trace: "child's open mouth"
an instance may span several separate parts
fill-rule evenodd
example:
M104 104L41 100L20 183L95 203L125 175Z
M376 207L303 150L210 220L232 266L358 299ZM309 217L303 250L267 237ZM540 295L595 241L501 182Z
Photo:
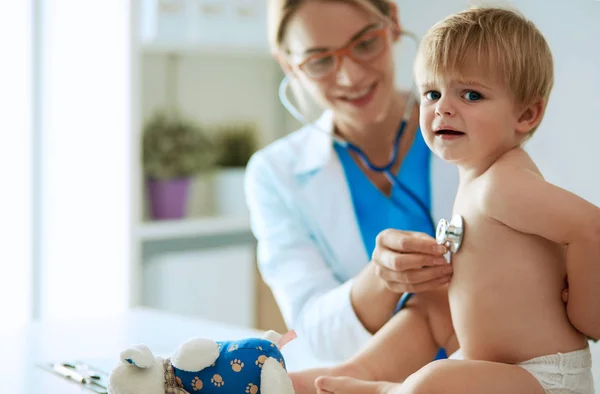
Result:
M441 129L435 132L435 136L440 138L444 140L451 140L459 138L465 134L464 132L456 131L458 130L446 129Z
M458 136L463 135L466 133L458 131L447 129L442 129L435 132L436 135L451 135Z

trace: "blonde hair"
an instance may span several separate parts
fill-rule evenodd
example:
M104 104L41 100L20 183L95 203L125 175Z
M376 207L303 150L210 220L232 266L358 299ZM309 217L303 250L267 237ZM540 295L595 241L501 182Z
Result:
M527 106L541 99L544 100L544 111L554 83L554 70L552 54L546 40L534 24L517 11L503 8L475 7L450 16L434 25L422 39L415 67L426 67L436 78L443 75L459 75L469 67L478 67L481 72L498 77L512 94L517 105ZM537 126L531 130L530 135L536 130Z
M343 3L357 6L384 19L390 17L391 8L389 0L268 0L268 13L267 17L268 29L268 37L270 48L273 53L283 50L287 25L290 19L301 6L308 1L333 2Z

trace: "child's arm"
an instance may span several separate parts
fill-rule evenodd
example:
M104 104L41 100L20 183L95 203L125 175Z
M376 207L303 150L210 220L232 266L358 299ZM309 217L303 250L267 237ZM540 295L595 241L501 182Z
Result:
M549 183L536 173L498 165L491 174L481 196L484 209L497 220L521 232L538 235L567 246L567 271L569 282L569 294L567 310L570 321L579 331L592 338L600 338L600 208L570 192Z

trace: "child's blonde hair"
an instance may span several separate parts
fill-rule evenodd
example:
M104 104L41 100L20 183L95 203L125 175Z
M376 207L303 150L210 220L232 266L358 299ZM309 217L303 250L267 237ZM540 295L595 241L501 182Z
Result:
M478 67L480 72L498 77L513 95L516 104L525 107L541 99L544 103L544 111L554 83L553 58L549 47L544 37L534 24L516 11L502 8L474 7L468 10L452 15L434 25L425 35L420 45L418 57L415 67L424 67L432 72L435 78L444 75L460 75L470 67ZM536 130L537 126L530 131L529 136Z

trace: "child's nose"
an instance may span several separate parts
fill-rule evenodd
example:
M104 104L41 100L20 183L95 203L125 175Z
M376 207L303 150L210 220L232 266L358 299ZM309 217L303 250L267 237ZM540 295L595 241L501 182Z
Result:
M455 107L451 99L446 96L442 96L437 102L436 107L436 114L440 116L453 116L456 112Z

